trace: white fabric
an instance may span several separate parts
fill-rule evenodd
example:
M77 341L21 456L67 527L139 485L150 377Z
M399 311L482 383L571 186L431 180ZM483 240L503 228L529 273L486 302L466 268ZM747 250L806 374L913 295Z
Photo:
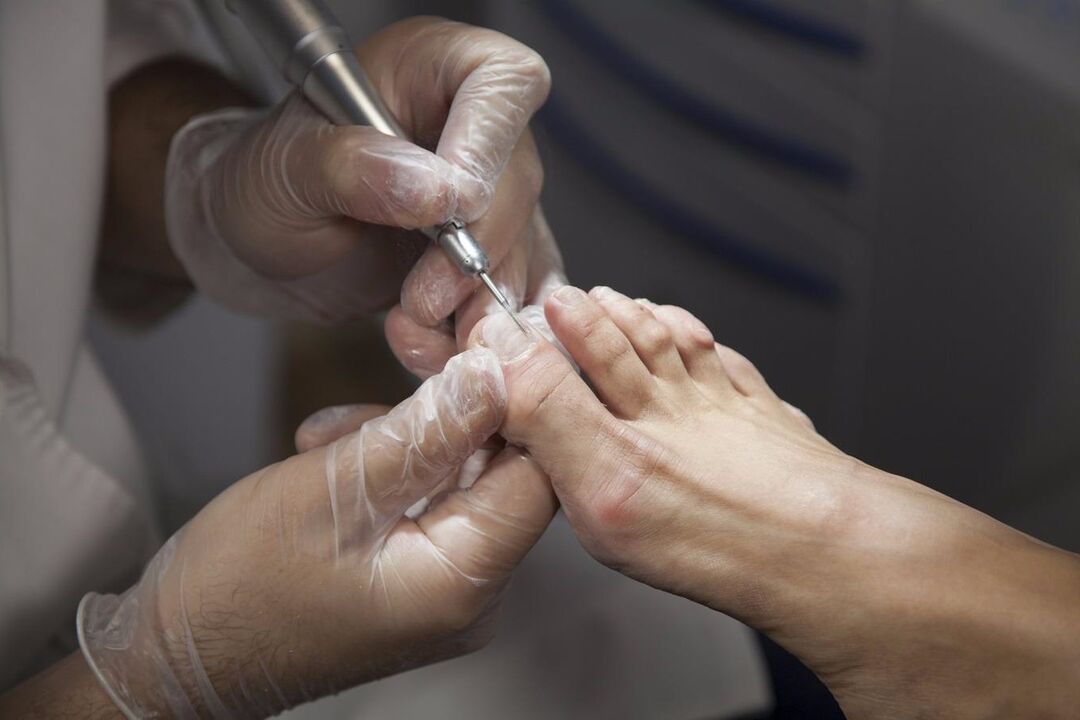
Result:
M193 4L182 0L0 0L0 269L0 689L72 648L74 608L83 593L91 589L119 589L136 578L138 569L159 542L150 507L145 473L130 426L85 341L83 331L97 244L104 179L106 104L108 85L145 61L168 54L199 52L212 61L212 53L194 49L207 40L190 29L197 28Z
M8 686L26 672L70 650L73 609L89 587L122 587L132 581L155 535L138 497L99 469L69 443L49 417L25 367L9 359L0 360L0 514L0 647L4 650L0 668L0 687Z

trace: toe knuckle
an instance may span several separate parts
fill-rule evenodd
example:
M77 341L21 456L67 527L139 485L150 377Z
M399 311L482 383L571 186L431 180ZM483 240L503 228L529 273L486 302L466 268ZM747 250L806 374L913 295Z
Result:
M655 354L667 349L673 345L673 337L669 328L662 323L656 320L648 320L640 329L640 341L644 352L651 354Z
M602 340L604 334L606 329L602 316L598 311L592 310L588 310L588 314L580 320L580 334L584 343L591 346L592 343Z
M602 363L613 363L632 352L630 344L621 333L614 332L614 328L604 316L598 315L586 322L581 329L581 339L582 345L589 348L590 353L599 358Z
M560 397L573 377L571 368L565 361L557 363L551 358L546 357L539 359L520 376L518 381L510 383L511 389L507 416L508 424L512 427L517 426L526 427L541 417L552 401Z

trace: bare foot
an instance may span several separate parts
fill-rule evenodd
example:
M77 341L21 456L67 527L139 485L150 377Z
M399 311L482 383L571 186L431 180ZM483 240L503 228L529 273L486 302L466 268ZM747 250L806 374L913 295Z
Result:
M803 659L831 688L850 717L985 716L984 710L1001 708L997 660L1023 655L1026 666L1046 668L1050 652L1068 650L1059 634L1077 617L1058 593L1034 606L1064 620L1056 624L1016 619L1016 606L972 608L973 597L1016 590L1017 583L999 581L990 570L1020 573L1037 587L1048 563L1076 582L1080 575L1055 552L960 504L908 480L877 471L844 454L816 433L807 417L778 398L752 364L731 349L716 344L707 328L685 310L635 301L604 287L587 294L568 286L548 300L545 314L555 334L591 382L591 390L562 355L536 334L523 335L504 317L487 318L473 337L501 354L510 397L503 433L509 441L525 447L550 476L569 519L587 549L602 562L651 585L692 598L764 630ZM987 551L987 538L994 565L981 565L970 557ZM1015 645L1019 634L1044 646Z
M725 555L735 561L731 550L747 512L757 513L768 497L787 500L775 509L813 536L843 501L837 494L802 482L809 475L850 470L853 462L817 434L807 417L779 399L749 361L728 348L715 344L709 329L682 308L650 307L607 288L597 288L589 295L567 286L546 307L551 328L592 384L591 391L559 353L535 337L527 338L501 320L485 322L482 341L502 352L511 401L503 431L508 440L526 446L559 485L574 487L563 499L568 517L582 533L588 549L603 562L620 568L632 559L632 574L649 583L666 585L674 566L703 551L699 537L681 537L681 530L691 530L690 516L705 509L727 516L709 542L725 548ZM668 539L666 551L637 557L635 544L663 531ZM680 590L706 603L714 600L709 588L685 587ZM758 554L751 545L741 559L753 566ZM738 482L749 475L755 478L753 485ZM720 500L705 508L702 499ZM726 492L718 498L718 481Z

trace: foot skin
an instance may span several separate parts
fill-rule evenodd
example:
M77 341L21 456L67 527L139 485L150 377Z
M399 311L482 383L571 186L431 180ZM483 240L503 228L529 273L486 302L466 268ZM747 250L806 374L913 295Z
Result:
M713 547L725 563L706 583L676 582L678 592L735 615L739 610L712 590L714 581L732 582L740 565L750 567L764 560L755 541L735 553L747 521L761 526L760 507L771 505L786 533L813 539L845 502L838 492L805 482L809 476L851 471L852 461L816 433L808 417L778 398L752 364L736 352L716 343L706 326L684 309L632 300L606 287L587 293L569 286L558 291L545 308L551 329L588 378L591 389L559 352L536 336L526 337L500 318L487 319L477 340L501 353L511 397L503 432L509 441L527 447L554 480L568 516L593 556L648 583L670 589L676 576ZM775 590L747 583L736 594L756 607L772 602ZM697 515L709 513L710 538L699 537ZM661 549L652 540L659 536L666 538ZM783 497L784 504L763 501Z
M765 631L807 663L832 689L849 717L910 717L924 711L962 718L956 703L974 695L980 700L964 710L993 707L992 673L978 673L955 652L996 627L1015 640L1015 606L979 617L971 612L971 590L990 595L985 567L958 572L942 548L969 555L989 536L999 557L1030 565L1033 542L986 517L913 482L872 469L843 453L817 434L809 418L777 397L753 365L736 352L715 342L707 327L683 309L632 300L605 287L587 293L565 286L544 307L549 326L588 379L587 385L564 356L537 333L523 335L507 318L492 315L477 327L472 340L495 349L502 359L510 399L503 436L526 449L549 475L570 522L586 548L601 562L653 586L694 599ZM1003 642L991 654L1007 658L1016 649ZM934 647L920 647L919 637L935 637ZM946 639L951 616L958 634ZM1034 629L1041 640L1052 640L1052 633ZM920 618L919 608L934 609Z

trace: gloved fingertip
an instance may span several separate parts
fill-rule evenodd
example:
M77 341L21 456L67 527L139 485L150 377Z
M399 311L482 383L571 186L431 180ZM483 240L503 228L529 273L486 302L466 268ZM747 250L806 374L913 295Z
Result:
M447 329L440 327L427 327L417 324L400 306L396 306L387 315L384 327L384 332L391 350L400 363L411 373L424 380L442 371L447 360L458 352L453 337Z
M454 267L444 253L439 248L429 248L413 268L402 287L400 304L405 313L415 322L420 325L430 327L436 326L452 314L459 301L477 281L464 275Z
M495 193L494 181L484 178L456 165L451 165L456 189L456 216L467 223L474 222L483 216L491 206Z
M432 360L428 353L421 349L415 348L396 355L399 361L405 369L421 381L426 380L442 371L444 366Z
M508 396L501 365L497 356L490 349L478 347L456 355L448 360L441 374L431 381L441 383L434 387L436 400L445 410L448 417L454 417L470 435L475 435L480 443L485 440L502 424Z
M307 428L313 430L322 428L328 425L336 425L344 418L356 410L358 405L353 404L325 407L311 414L301 423L300 428Z
M303 453L316 448L324 446L358 429L368 421L386 414L390 408L379 404L352 404L327 407L313 413L299 425L294 435L294 440L298 453Z
M536 330L526 323L524 332L513 319L504 313L497 313L486 318L478 324L475 332L479 332L479 342L482 346L493 350L503 363L513 362L529 354L540 342L541 336Z
M469 334L464 346L470 349L477 347L486 347L483 342L483 327L490 316L485 316L476 322L470 330Z
M447 375L466 373L471 376L478 377L488 376L496 380L495 385L501 388L502 384L502 377L501 366L497 354L487 347L480 346L469 349L450 358L445 365L443 373Z
M340 405L321 409L310 415L300 423L294 434L294 443L298 453L303 453L322 444L320 441L325 432L326 428L338 425L347 415L355 409L356 405Z

